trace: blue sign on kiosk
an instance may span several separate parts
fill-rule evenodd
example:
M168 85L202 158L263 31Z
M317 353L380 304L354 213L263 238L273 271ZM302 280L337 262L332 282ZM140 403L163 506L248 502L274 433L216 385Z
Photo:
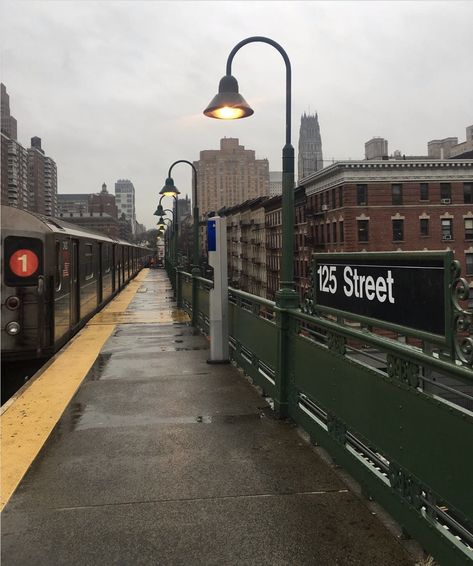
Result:
M207 234L208 250L209 252L214 251L216 251L216 224L215 220L208 220L207 225Z
M208 263L213 269L213 287L210 292L209 303L209 325L210 347L210 358L209 363L228 363L229 359L228 340L228 278L227 255L226 224L226 218L214 217L207 221Z

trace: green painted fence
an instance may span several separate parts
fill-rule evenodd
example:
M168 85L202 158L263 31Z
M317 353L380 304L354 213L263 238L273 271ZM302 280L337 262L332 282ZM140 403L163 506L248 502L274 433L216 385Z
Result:
M298 309L280 309L272 302L235 289L229 289L229 334L231 358L273 401L278 414L291 418L308 432L313 442L319 444L362 485L364 492L380 503L412 537L416 539L441 565L450 566L472 564L473 556L473 374L471 363L462 362L454 351L439 351L426 345L409 345L387 337L369 327L321 314L316 311L305 313ZM208 335L209 294L213 282L196 277L198 326ZM179 302L189 313L192 307L192 275L180 272L177 278ZM463 356L469 360L467 329L464 312L452 322L462 334Z

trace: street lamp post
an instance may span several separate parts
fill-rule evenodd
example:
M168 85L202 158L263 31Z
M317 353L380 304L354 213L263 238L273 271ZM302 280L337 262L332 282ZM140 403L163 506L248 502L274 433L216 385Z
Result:
M200 253L199 248L199 212L197 196L197 171L195 167L190 161L184 160L177 160L170 166L165 184L170 192L173 188L178 193L171 176L172 170L177 164L184 163L190 166L193 171L193 194L192 198L193 202L193 247L192 268L191 272L192 276L192 325L196 327L197 321L197 277L201 275L199 264L199 257Z
M226 74L220 81L218 94L214 97L204 112L205 116L221 119L235 119L244 118L252 115L253 111L245 100L239 93L237 79L231 75L233 58L240 48L249 43L260 42L271 45L282 55L286 68L286 111L285 144L282 151L283 190L282 199L282 259L280 283L280 288L276 296L277 305L282 308L295 308L298 304L298 298L295 291L293 278L294 244L294 149L291 143L291 65L287 54L281 46L270 38L255 36L244 39L233 48L228 57L226 67Z
M166 219L169 223L169 228L173 224L172 220L168 218L164 218L161 216L157 224L158 228L158 235L161 235L163 237L165 244L165 266L167 271L169 271L168 266L169 261L168 257L171 253L171 250L169 249L170 241L168 234L168 230L164 230L166 225L165 223ZM166 244L166 239L167 241L167 247ZM173 211L168 210L171 212Z
M243 97L239 93L237 78L232 76L232 64L234 57L240 48L250 43L259 42L268 44L275 48L282 56L286 67L286 109L285 142L282 152L282 258L280 282L280 287L276 295L276 304L278 335L278 355L277 372L278 376L274 400L276 413L282 418L288 414L288 346L286 338L289 322L288 309L298 307L298 297L294 287L293 274L294 248L294 149L291 143L291 66L289 58L284 49L276 42L269 38L258 36L254 36L245 39L238 43L229 54L226 65L226 74L219 82L219 91L204 111L205 116L220 119L238 119L251 116L254 112Z

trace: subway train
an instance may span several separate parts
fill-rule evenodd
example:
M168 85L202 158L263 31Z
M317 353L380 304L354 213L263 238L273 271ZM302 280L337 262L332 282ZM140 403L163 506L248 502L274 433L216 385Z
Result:
M2 252L1 313L1 341L2 361L45 358L55 353L98 311L136 275L153 257L152 250L145 248L70 224L59 219L47 217L6 206L1 206L1 248Z

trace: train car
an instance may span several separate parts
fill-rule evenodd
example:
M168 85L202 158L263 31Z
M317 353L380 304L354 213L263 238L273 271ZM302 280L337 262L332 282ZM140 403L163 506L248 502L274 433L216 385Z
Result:
M137 274L152 259L153 251L53 218L47 217L6 206L1 206L2 273L1 304L2 324L1 332L2 344L2 361L49 357L60 348L99 310Z

